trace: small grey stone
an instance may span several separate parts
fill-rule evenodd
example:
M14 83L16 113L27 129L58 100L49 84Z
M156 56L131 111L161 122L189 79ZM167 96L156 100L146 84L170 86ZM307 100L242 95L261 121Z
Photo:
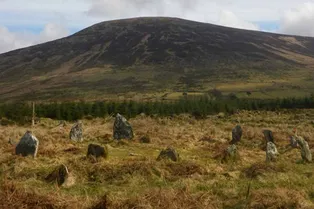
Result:
M237 146L234 144L233 144L229 146L228 147L224 152L224 154L222 158L222 163L226 163L231 161L234 162L238 160L239 158L238 149L237 151Z
M116 116L113 128L113 135L114 139L119 139L117 140L124 139L132 139L134 135L133 134L133 130L131 126L127 120L121 115L118 113Z
M306 162L312 162L312 155L308 144L302 137L298 136L296 139L297 142L301 149L301 155L302 159Z
M157 159L158 161L164 159L169 159L173 161L178 161L179 159L179 155L176 151L176 150L170 147L168 147L168 148L161 151Z
M241 139L242 135L242 129L240 125L238 125L232 129L232 142L231 140L230 144L234 144L238 143Z
M31 131L27 131L16 146L15 151L16 155L20 155L25 156L31 155L35 158L37 154L38 149L39 141L32 133Z
M297 137L291 136L290 137L290 146L293 148L298 148L298 144L296 138Z
M276 161L277 158L279 154L277 150L276 145L272 142L267 142L266 155L266 160L267 162L271 162Z
M236 145L232 144L234 145L230 145L227 149L227 153L232 157L235 156L237 152L237 148Z
M80 142L83 141L83 132L82 123L80 122L76 122L78 123L75 123L71 129L70 134L70 139L76 141Z

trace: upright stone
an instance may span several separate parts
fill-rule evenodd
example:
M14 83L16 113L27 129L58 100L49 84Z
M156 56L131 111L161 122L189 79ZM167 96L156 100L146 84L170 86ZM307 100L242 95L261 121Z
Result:
M276 161L277 158L279 154L277 150L276 145L272 142L267 142L266 155L266 160L267 162L271 162Z
M263 132L266 142L266 143L270 142L274 143L274 140L272 131L268 130L264 130Z
M296 137L292 136L290 136L290 146L293 148L297 148L298 147L298 143L297 142Z
M133 131L131 126L127 120L121 115L118 113L116 116L113 128L113 135L114 139L119 139L117 140L124 139L132 139L133 137Z
M230 144L234 144L238 143L241 139L242 135L242 129L240 125L238 125L232 129L232 142L231 140Z
M16 155L28 156L29 155L33 156L35 158L37 154L38 149L39 141L32 133L31 131L27 131L16 146L15 151Z
M80 122L76 122L78 123L75 123L71 129L70 134L70 139L75 141L79 141L79 142L83 141L83 130L82 123Z
M170 147L168 147L168 148L161 151L157 159L158 161L161 160L165 159L169 159L173 161L178 161L179 159L179 155L176 151L176 150Z
M69 174L68 170L66 166L62 164L62 165L59 166L46 177L45 180L48 182L56 182L60 187L66 181L69 175Z
M312 162L312 155L308 144L302 137L298 136L296 140L301 149L301 155L302 159L306 162Z

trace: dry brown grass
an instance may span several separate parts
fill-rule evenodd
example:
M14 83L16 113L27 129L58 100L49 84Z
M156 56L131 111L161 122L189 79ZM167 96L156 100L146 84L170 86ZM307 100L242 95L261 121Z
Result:
M117 142L112 139L112 130L113 118L84 120L84 142L80 143L71 142L68 135L72 124L68 123L63 127L58 127L58 121L43 119L32 131L40 141L37 158L15 156L13 146L8 143L9 138L17 141L29 127L9 126L0 126L0 176L1 180L0 199L0 208L174 208L314 208L314 164L304 164L300 162L301 158L300 151L296 149L285 149L289 142L289 136L294 128L298 128L298 134L306 138L311 148L314 148L314 127L312 121L314 110L304 110L292 112L243 112L223 118L212 117L202 120L197 120L187 115L183 115L170 118L154 118L140 116L130 120L136 137L133 141L124 141ZM240 156L240 162L221 164L221 156L231 140L231 130L239 122L243 129L243 136L241 141L237 146ZM261 149L264 142L262 129L270 129L274 132L274 136L280 155L276 163L265 164L265 152ZM64 164L68 167L71 178L68 184L60 188L55 184L45 182L45 178L51 170L60 164ZM88 143L95 143L108 146L109 152L109 158L92 161L86 157ZM174 147L180 155L180 162L160 161L155 160L160 151L169 146ZM140 143L140 138L144 136L149 137L152 143Z

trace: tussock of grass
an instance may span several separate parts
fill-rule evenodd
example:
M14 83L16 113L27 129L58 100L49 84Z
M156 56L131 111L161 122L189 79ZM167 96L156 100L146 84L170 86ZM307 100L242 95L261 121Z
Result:
M256 163L247 168L244 169L243 172L247 178L251 179L265 174L266 173L274 172L275 173L281 172L285 172L285 168L283 167L279 167L279 166L275 164L271 164L263 162L261 163Z

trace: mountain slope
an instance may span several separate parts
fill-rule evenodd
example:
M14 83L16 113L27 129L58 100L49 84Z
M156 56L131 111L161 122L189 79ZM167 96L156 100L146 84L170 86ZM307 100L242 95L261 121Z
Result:
M157 91L161 94L186 91L201 92L216 88L226 92L235 91L239 93L247 91L266 93L270 91L287 90L298 90L297 92L312 92L312 74L311 69L314 65L314 38L282 35L236 29L174 18L138 18L103 22L85 29L71 36L54 41L10 52L0 55L0 100L33 99L46 100L115 98L119 95L130 98L139 97L159 97Z

